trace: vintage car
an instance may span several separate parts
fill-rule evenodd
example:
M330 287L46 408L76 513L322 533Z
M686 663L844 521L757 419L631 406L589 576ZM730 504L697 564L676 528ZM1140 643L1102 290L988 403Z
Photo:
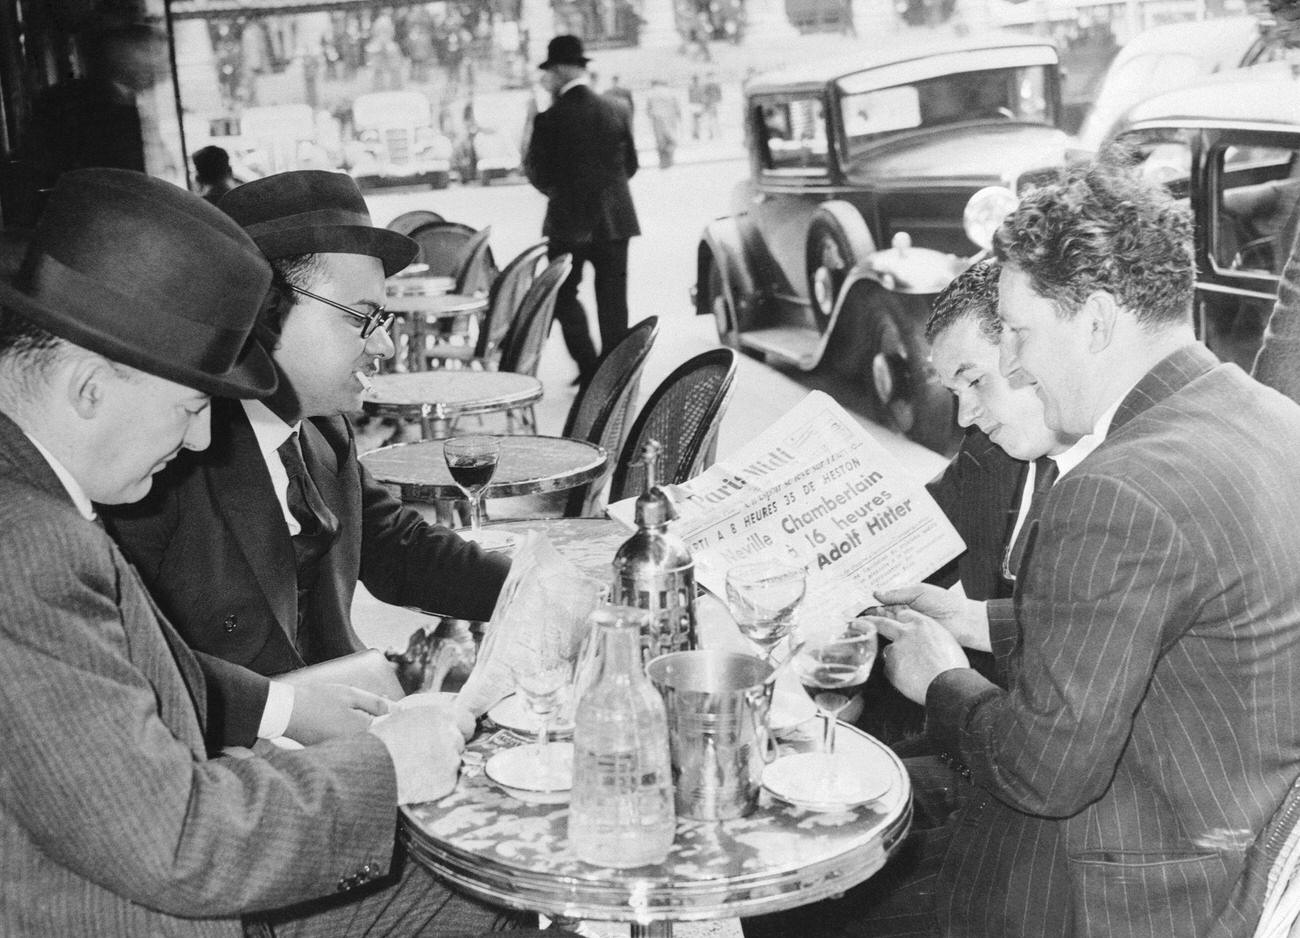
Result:
M1250 370L1273 305L1280 276L1300 221L1300 82L1288 62L1281 61L1228 73L1148 99L1129 110L1113 140L1135 152L1143 172L1167 185L1175 196L1189 201L1195 220L1196 289L1195 314L1199 336L1220 358Z
M385 185L410 185L425 184L435 188L446 188L450 181L452 142L435 127L429 100L424 94L414 91L387 91L358 95L352 106L352 121L355 138L345 148L349 172L363 188Z
M1059 127L1060 85L1056 49L1042 40L999 35L865 52L848 61L821 62L756 78L746 87L744 104L751 173L733 194L731 214L708 224L699 243L694 298L697 314L714 316L721 341L773 363L825 375L830 388L855 386L865 391L862 405L915 440L939 451L951 450L956 438L952 400L933 375L923 332L933 298L987 242L1008 206L1002 199L971 198L987 187L1017 188L1020 167L1060 166L1070 139Z

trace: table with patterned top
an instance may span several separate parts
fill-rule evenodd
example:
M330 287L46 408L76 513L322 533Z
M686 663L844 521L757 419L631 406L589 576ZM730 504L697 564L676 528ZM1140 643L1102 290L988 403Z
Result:
M745 818L715 823L679 818L674 846L665 862L623 871L582 863L570 851L567 839L568 804L529 803L516 798L486 778L482 766L494 751L526 741L517 734L488 722L467 748L461 777L454 792L439 801L404 807L402 830L411 855L460 888L490 901L559 918L631 923L633 938L671 935L672 923L732 918L785 910L837 895L875 874L902 841L911 822L911 787L903 764L888 748L850 725L839 727L839 746L870 749L889 773L887 792L874 802L833 812L813 812L779 802L763 791L757 811ZM544 532L562 555L590 575L607 579L613 554L631 532L619 522L606 519L563 519L495 523L487 527L514 533ZM698 616L702 645L716 648L739 636L721 601L702 594ZM783 753L813 747L813 734L802 733L781 742Z
M425 440L447 437L452 420L461 417L515 410L532 404L541 399L544 390L541 382L534 377L510 372L466 370L425 371L400 374L380 374L373 378L374 388L362 402L365 413L372 416L419 420Z

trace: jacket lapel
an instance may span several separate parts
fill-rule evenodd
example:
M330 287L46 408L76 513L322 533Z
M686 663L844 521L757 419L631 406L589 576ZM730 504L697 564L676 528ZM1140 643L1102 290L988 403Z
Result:
M291 641L295 639L297 622L296 563L292 542L255 437L242 407L236 400L213 400L213 441L209 450L215 457L207 465L212 492L232 537L244 555L276 619Z
M1200 343L1194 343L1177 350L1161 361L1144 376L1122 401L1112 421L1108 436L1116 431L1139 415L1167 398L1194 380L1204 375L1220 364L1219 360L1210 350Z

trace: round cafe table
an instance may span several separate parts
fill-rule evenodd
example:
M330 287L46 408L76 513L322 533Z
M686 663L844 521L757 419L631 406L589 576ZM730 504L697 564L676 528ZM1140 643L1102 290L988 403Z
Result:
M548 436L500 436L501 456L493 480L486 490L488 498L541 494L573 488L591 482L601 475L608 458L604 448L580 440ZM429 502L463 499L464 495L451 477L443 455L444 439L435 439L383 447L362 455L361 460L377 481L400 489L403 500Z
M487 295L468 295L446 292L455 281L446 277L414 277L389 280L386 292L386 308L401 317L405 351L401 358L409 371L423 371L427 369L426 355L430 353L426 346L431 339L435 344L453 337L466 341L472 340L472 326L474 319L485 313L488 307Z
M564 919L629 922L634 938L671 935L672 923L749 916L792 908L840 894L876 873L902 841L911 821L911 788L904 766L889 749L855 728L840 724L839 745L877 749L889 774L889 788L881 798L860 807L820 814L783 804L762 793L758 809L746 818L716 823L679 819L675 844L664 863L622 871L588 865L570 853L567 838L568 804L536 804L518 800L491 782L481 768L494 750L520 741L508 729L483 732L468 745L458 787L442 800L402 808L402 835L413 857L455 885L488 901ZM620 522L604 519L550 519L490 524L490 528L517 533L541 530L563 556L591 575L607 577L614 552L630 533ZM699 622L703 645L714 647L713 632L731 623L721 602L701 595ZM803 735L782 743L783 751L807 750L813 743Z
M362 400L365 413L372 416L419 420L426 440L447 437L452 420L460 417L515 410L532 404L541 399L544 387L537 378L516 373L466 370L438 370L400 374L380 374L373 378L374 390Z

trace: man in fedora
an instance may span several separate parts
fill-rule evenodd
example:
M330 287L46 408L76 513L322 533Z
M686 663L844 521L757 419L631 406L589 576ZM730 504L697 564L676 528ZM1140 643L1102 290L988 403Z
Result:
M553 258L567 253L573 256L573 270L559 290L555 310L569 352L579 368L578 383L585 383L594 372L597 358L584 310L577 295L586 262L592 265L602 350L608 350L621 339L628 326L627 281L628 241L640 231L627 180L639 169L629 112L589 87L581 39L571 35L559 35L550 40L547 59L538 66L544 71L542 83L555 100L552 106L535 117L524 164L529 181L549 199L542 233L549 239L548 254Z
M210 703L197 659L155 607L139 578L97 521L93 504L123 504L145 496L154 477L180 454L208 446L211 394L249 399L273 392L277 378L268 355L248 338L272 275L250 238L227 217L195 195L131 170L89 169L68 172L56 184L15 276L0 279L0 734L5 746L0 779L0 934L38 938L78 935L242 935L244 916L270 916L280 937L350 933L419 934L450 894L419 868L409 866L398 884L378 888L393 863L396 804L438 797L455 785L465 730L446 707L399 712L346 739L267 758L208 758L203 738ZM439 916L436 922L459 931L480 928L482 919Z
M149 499L110 513L110 527L163 610L191 647L239 666L221 674L222 735L212 742L248 746L256 739L287 735L305 744L364 728L370 717L351 689L335 685L291 685L268 677L362 650L349 614L359 578L378 599L462 619L488 620L510 565L504 555L484 552L447 528L429 524L376 483L358 460L352 428L343 415L361 410L364 376L393 354L383 280L408 265L417 251L414 240L373 224L356 183L344 173L295 170L246 183L224 196L218 205L242 226L274 268L273 297L258 318L255 333L274 361L280 387L265 401L218 401L212 409L212 446L204 453L185 454L157 478Z

